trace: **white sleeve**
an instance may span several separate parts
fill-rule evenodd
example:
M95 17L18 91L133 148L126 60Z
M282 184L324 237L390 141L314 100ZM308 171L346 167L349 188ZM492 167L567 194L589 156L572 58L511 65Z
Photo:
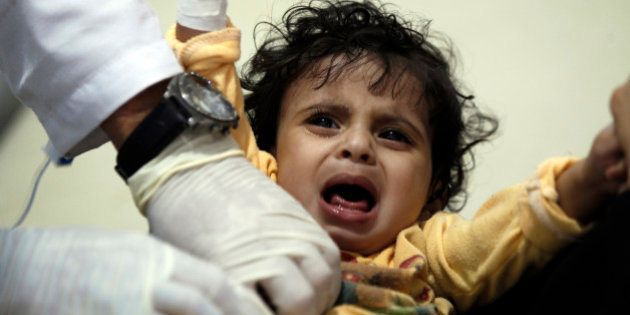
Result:
M68 0L42 1L38 0L0 0L0 70L14 93L22 103L33 109L46 131L56 151L73 157L109 140L99 126L103 120L129 99L150 85L178 73L181 69L172 51L164 40L155 14L145 2L136 0L82 1Z

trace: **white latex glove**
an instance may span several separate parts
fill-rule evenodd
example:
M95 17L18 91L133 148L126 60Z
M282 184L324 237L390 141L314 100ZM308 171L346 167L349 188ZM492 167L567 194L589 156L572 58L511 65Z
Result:
M195 30L208 31L212 31L224 28L226 25L227 19L226 14L227 4L227 0L179 0L178 2L177 21L179 24Z
M0 314L203 314L261 314L264 310L263 302L247 290L230 281L220 269L182 252L147 235L129 232L80 229L67 229L0 230Z
M331 239L298 202L248 162L231 137L225 136L215 140L207 131L187 131L173 142L157 157L142 168L128 180L138 206L142 209L146 206L151 232L177 246L209 260L224 268L232 278L251 287L258 285L263 288L279 314L320 314L333 303L337 296L340 284L339 251Z

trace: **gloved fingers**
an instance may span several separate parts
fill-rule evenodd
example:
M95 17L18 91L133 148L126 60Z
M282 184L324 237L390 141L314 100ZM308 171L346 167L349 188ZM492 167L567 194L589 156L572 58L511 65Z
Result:
M315 246L319 251L318 255L321 255L325 261L329 266L335 266L335 267L340 265L340 251L338 247L330 237L326 234L323 235L316 230L310 234L308 238L305 238L302 240L307 241ZM294 239L300 239L298 236ZM316 227L319 228L319 226Z
M274 259L269 259L264 263L279 267L283 270L283 274L273 277L264 279L257 281L260 287L271 301L278 314L283 315L296 314L315 315L320 314L323 310L317 308L315 297L316 293L310 283L305 277L293 261L287 258L278 257Z
M315 301L312 307L318 310L323 310L336 299L340 283L339 258L339 251L333 243L327 247L316 246L309 241L310 237L300 240L298 235L277 235L270 229L265 229L258 239L250 239L246 242L242 242L246 237L235 235L221 244L221 251L227 253L216 261L229 272L232 278L242 283L254 283L262 279L267 279L281 276L288 271L278 265L268 264L276 259L291 259L301 274L317 294ZM328 257L322 253L326 251L330 252ZM237 240L239 244L231 244Z
M337 246L327 233L316 223L307 222L298 220L289 220L286 218L274 220L267 217L259 221L257 237L254 242L266 242L274 245L269 248L280 251L285 251L298 255L301 253L304 244L310 244L319 250L326 261L330 265L338 265L340 261L340 252ZM235 232L228 231L234 237L225 237L225 240L222 244L228 245L237 250L247 245L247 241L240 241L244 237L239 237ZM290 224L291 229L287 229L279 228L283 225Z
M178 315L182 314L199 315L219 315L224 314L210 302L202 292L196 288L184 284L171 281L166 281L158 284L153 289L152 294L153 308L157 311L163 314L169 314Z
M213 262L220 266L229 272L232 278L238 278L240 282L250 282L247 280L267 278L283 273L283 270L271 265L265 265L266 272L262 272L260 268L245 270L240 267L253 263L264 261L278 257L287 257L290 259L294 259L312 256L319 256L317 263L327 268L339 266L338 251L335 246L332 250L327 249L334 258L329 258L321 253L325 250L311 242L307 238L301 239L301 236L294 233L282 233L279 235L271 231L262 231L256 239L246 235L234 235L215 246L215 249L226 254L219 257L214 258ZM239 270L238 275L232 271L238 268ZM245 276L250 273L252 276Z
M337 246L327 234L321 234L319 226L313 227L306 225L300 227L300 231L305 233L288 232L292 235L285 235L280 232L271 230L270 233L274 233L273 237L281 241L284 241L285 244L279 244L273 247L279 249L288 248L287 240L292 240L295 245L293 248L293 253L288 253L294 256L321 256L323 259L322 263L326 263L328 266L335 267L340 265L340 251ZM304 246L304 244L309 244L313 246L313 248L308 248L308 246ZM311 249L315 249L319 252L314 253Z
M338 296L341 282L340 269L340 263L338 262L334 265L329 265L319 251L313 247L307 247L311 253L301 258L295 258L298 266L304 276L310 283L316 293L316 308L320 313L332 306Z
M264 304L259 301L253 301L252 295L248 295L238 288L238 284L229 279L223 270L212 264L182 253L176 253L176 260L171 278L173 282L193 288L202 294L209 301L226 314L264 314L268 312L265 308Z

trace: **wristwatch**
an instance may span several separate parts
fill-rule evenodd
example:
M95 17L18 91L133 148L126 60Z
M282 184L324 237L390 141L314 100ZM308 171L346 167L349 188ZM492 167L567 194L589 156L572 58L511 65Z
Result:
M170 80L166 91L157 107L139 124L125 141L118 152L116 170L125 181L144 165L155 157L180 134L188 128L207 128L209 133L218 133L226 135L230 128L237 128L239 116L233 107L213 85L210 81L193 72L186 72L177 75Z

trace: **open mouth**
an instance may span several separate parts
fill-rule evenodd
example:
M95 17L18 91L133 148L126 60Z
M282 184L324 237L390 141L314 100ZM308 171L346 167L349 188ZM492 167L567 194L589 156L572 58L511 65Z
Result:
M344 183L342 184L335 184L328 187L324 190L322 195L325 202L337 208L345 210L350 210L364 212L369 212L375 207L375 196L369 189L361 185Z

